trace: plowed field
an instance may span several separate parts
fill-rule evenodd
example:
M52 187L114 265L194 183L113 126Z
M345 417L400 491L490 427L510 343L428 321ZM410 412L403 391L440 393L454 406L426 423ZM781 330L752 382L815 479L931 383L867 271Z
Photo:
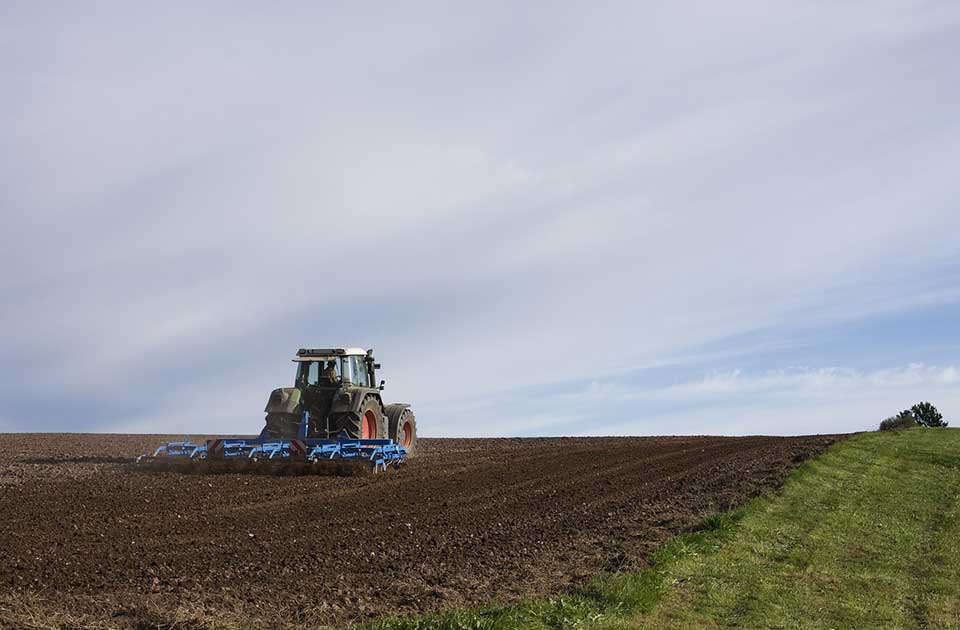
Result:
M160 627L176 619L229 620L245 618L281 625L324 623L338 625L392 613L407 613L559 592L599 572L639 568L658 544L713 512L739 505L756 495L776 488L794 466L827 448L838 437L454 439L421 439L418 455L399 471L372 477L278 477L258 475L201 475L135 472L124 462L165 440L165 436L0 434L0 623L21 624L30 619L98 621L109 627Z

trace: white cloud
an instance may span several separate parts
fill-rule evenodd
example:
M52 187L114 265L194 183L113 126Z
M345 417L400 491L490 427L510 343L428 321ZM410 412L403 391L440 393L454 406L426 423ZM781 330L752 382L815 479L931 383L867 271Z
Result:
M757 371L735 369L657 386L647 384L650 379L662 379L662 368L652 367L625 380L624 375L569 384L553 391L524 388L506 389L489 395L437 402L426 400L422 422L427 432L454 436L595 435L843 433L875 429L880 420L923 400L933 401L950 420L960 412L960 371L954 366L941 367L916 364L869 370L841 367L797 367ZM456 409L457 423L444 424L437 420L442 409ZM682 369L689 376L689 366Z
M744 374L742 369L708 375L701 380L644 392L625 393L625 399L665 400L694 402L716 398L762 395L818 396L883 389L952 384L958 382L956 366L943 367L911 364L907 366L869 371L838 367L820 368L793 368L773 370L751 375Z
M840 433L875 429L880 420L923 400L933 401L950 421L960 410L960 373L955 366L942 367L910 364L905 366L868 370L835 367L825 368L791 368L749 373L742 370L732 370L661 387L597 381L588 384L581 391L540 398L521 399L518 414L528 405L548 406L580 414L581 426L566 427L570 434L653 435L666 433L687 434L757 434Z

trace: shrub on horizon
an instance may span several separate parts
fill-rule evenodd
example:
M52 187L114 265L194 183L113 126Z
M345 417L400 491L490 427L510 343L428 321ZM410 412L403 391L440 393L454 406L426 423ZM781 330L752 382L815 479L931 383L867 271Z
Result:
M914 405L910 410L918 425L926 427L947 427L948 423L944 421L941 413L937 410L935 406L928 402L921 402Z
M906 429L919 426L917 421L914 417L913 413L908 409L896 415L886 419L881 422L879 428L880 431L888 431Z

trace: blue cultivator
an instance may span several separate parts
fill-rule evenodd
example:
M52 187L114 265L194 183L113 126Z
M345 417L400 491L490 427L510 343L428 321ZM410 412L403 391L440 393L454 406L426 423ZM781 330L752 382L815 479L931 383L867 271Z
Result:
M386 471L388 467L399 467L407 455L407 450L389 439L353 439L345 437L330 439L310 439L303 437L287 440L268 438L265 430L258 438L214 438L202 444L187 441L169 442L158 447L152 456L143 455L137 459L137 466L149 469L206 472L265 472L277 474L360 474ZM306 427L306 417L300 427Z

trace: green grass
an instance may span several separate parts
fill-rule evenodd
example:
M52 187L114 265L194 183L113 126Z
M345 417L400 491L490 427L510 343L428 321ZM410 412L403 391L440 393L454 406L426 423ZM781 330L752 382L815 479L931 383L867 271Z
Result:
M916 429L902 432L863 434L837 444L822 456L796 469L778 495L757 499L741 510L709 519L698 531L673 539L653 555L650 568L637 574L598 577L580 591L563 597L404 619L389 619L367 626L372 630L432 630L578 628L626 629L631 628L960 628L960 429Z

